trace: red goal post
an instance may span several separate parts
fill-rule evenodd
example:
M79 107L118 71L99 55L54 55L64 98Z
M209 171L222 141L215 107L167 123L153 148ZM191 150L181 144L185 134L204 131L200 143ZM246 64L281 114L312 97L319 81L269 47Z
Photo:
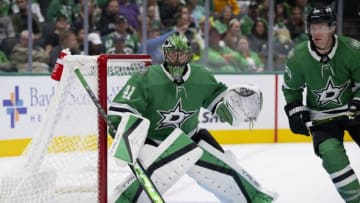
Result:
M99 101L102 107L106 112L107 108L107 79L103 79L102 77L107 78L108 69L108 65L109 61L114 60L121 60L123 61L128 60L131 62L143 62L145 67L146 66L151 64L151 55L101 55L98 59L98 63L100 68L98 70L98 75L103 76L99 78L99 90L98 94ZM99 137L102 139L99 139L99 169L98 180L100 192L99 195L99 202L107 202L107 168L105 168L107 165L107 125L103 118L99 114L98 116L99 128ZM132 70L130 66L129 70L123 72L131 74L133 71L136 72L139 70L141 73L141 70L136 68Z

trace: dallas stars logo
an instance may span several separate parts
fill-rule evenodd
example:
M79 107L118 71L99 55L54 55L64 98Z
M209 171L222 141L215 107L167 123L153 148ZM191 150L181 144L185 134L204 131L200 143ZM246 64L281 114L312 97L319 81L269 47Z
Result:
M180 98L174 108L168 111L158 110L159 115L163 118L158 122L158 126L157 129L165 128L167 127L180 128L183 123L193 115L196 111L189 111L187 112L183 110L182 105L181 99Z
M332 79L330 76L327 82L326 87L318 91L315 91L314 89L313 93L317 96L317 104L318 102L319 106L324 105L331 102L337 104L341 105L342 103L340 98L343 93L344 89L348 86L349 82L349 81L339 86L336 86L332 80Z

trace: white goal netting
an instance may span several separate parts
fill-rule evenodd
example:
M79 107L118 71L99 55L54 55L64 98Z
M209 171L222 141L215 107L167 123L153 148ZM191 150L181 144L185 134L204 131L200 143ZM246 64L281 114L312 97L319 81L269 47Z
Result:
M61 79L57 85L56 90L37 133L33 135L32 140L16 165L0 177L0 203L16 203L83 202L106 202L106 191L108 187L105 179L118 179L122 169L118 170L113 166L108 164L106 152L108 146L110 146L111 138L107 135L105 123L100 120L95 105L74 73L76 66L81 72L92 89L100 100L108 102L113 98L132 73L143 73L146 69L145 64L151 63L151 58L147 55L112 55L90 56L70 55L63 59L64 66ZM106 68L105 75L97 70ZM105 143L103 147L98 143Z

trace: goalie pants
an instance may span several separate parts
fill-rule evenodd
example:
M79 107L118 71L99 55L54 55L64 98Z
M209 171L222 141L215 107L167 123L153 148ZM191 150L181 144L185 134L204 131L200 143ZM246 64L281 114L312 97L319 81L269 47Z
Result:
M345 150L343 142L345 130L348 131L353 140L360 146L360 121L358 120L338 121L314 127L311 130L313 141L315 154L321 158L323 167L329 175L338 192L346 203L360 203L360 188L359 181L354 171L350 165L350 162Z

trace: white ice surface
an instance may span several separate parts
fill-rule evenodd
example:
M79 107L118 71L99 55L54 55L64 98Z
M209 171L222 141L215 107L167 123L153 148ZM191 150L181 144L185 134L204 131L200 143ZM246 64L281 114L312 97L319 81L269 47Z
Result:
M332 184L327 174L321 165L321 160L314 155L311 143L286 144L253 144L231 145L223 145L225 149L230 150L235 154L240 165L246 170L267 189L276 192L279 196L276 203L341 203L343 202ZM165 202L176 203L212 203L219 202L212 194L204 190L199 186L188 176L185 176L164 195ZM345 146L351 162L352 167L359 176L360 172L360 150L358 146L351 142L346 142ZM0 158L0 173L10 166L13 161L11 158ZM110 182L109 185L116 185L116 182Z

